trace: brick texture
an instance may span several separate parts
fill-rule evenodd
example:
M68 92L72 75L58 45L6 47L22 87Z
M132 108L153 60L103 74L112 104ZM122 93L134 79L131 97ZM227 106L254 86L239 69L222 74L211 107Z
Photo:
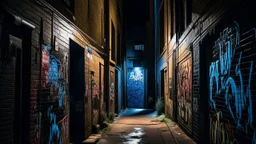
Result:
M226 16L215 28L215 37L211 42L212 55L209 65L209 99L210 115L209 113L210 129L209 134L211 143L219 143L223 142L228 143L232 142L245 143L255 143L255 130L254 125L255 121L254 117L255 101L254 94L255 96L255 74L254 70L255 66L255 42L256 44L254 25L255 27L255 21L251 21L247 23L248 19L241 17L233 17L233 13L238 13L241 15L249 15L255 12L254 8L248 3L241 3L237 9L230 12ZM246 12L241 11L245 8L249 10Z
M254 48L255 39L254 35L255 21L250 22L242 15L250 15L255 12L251 3L236 1L232 3L221 1L193 1L192 6L192 23L183 31L181 36L176 41L176 34L173 38L169 33L171 26L167 25L166 31L168 31L167 38L169 40L166 45L168 46L168 51L156 56L156 80L158 83L157 90L159 95L161 90L160 83L160 71L166 67L167 60L169 64L169 79L172 84L173 96L174 100L179 98L179 84L183 82L179 80L179 66L184 58L188 55L190 48L192 59L192 77L190 81L192 89L191 95L192 125L185 124L186 119L179 118L179 113L178 104L173 103L173 109L169 108L165 113L171 116L170 111L173 111L175 121L175 115L177 112L177 122L195 141L203 143L208 143L208 136L211 143L228 143L245 141L249 143L254 142L255 135L253 123L255 123L253 116L254 101L253 94L254 58L252 58L255 52ZM155 18L155 25L159 17L157 13L160 6L159 1L155 1L156 5ZM178 52L175 58L176 62L172 58L173 48ZM158 42L158 30L155 29L156 38L155 42L156 46ZM159 49L157 46L155 52L158 53ZM220 51L220 42L223 47ZM249 12L242 11L247 8ZM210 77L214 77L212 83ZM170 64L174 65L173 69ZM209 67L212 63L212 68ZM175 73L173 76L170 73ZM216 83L216 76L218 80ZM236 22L234 25L234 19ZM216 85L218 82L218 88Z
M26 112L29 113L29 132L28 143L51 143L56 142L69 143L69 110L70 106L69 99L69 52L70 38L84 48L89 45L86 38L82 37L80 31L57 14L51 12L48 8L29 0L24 0L16 1L10 0L3 5L6 5L8 10L26 20L35 26L35 28L32 32L31 41L31 70L27 70L31 72L30 91L30 110ZM5 104L0 106L1 114L0 127L1 131L0 142L9 143L13 143L13 126L14 116L13 118L14 111L15 65L15 57L10 59L4 72L0 74L1 79L0 84L0 98ZM103 64L103 56L100 55L93 50L92 56L94 60L90 60L87 56L88 52L85 48L85 84L86 88L91 88L91 80L89 76L90 72L94 70L94 76L97 88L99 85L99 63ZM86 99L84 105L85 126L84 131L85 131L84 140L91 134L91 125L99 123L99 111L94 114L91 113L92 103L92 93ZM96 20L90 23L90 24L95 26L89 34L96 39L95 41L100 45L102 44L100 32L101 32L100 17L94 17L99 13L92 9L92 15L89 16ZM58 51L55 51L53 46L51 46L51 50L40 51L40 32L42 29L44 45L51 45L51 43L54 35L59 40L59 47ZM43 30L40 26L41 17L43 21ZM91 4L96 6L96 1ZM40 59L40 54L42 53L42 59ZM39 65L42 61L42 67ZM93 23L100 23L96 25ZM90 45L94 49L96 48ZM83 25L77 24L79 26ZM2 32L1 27L0 32Z

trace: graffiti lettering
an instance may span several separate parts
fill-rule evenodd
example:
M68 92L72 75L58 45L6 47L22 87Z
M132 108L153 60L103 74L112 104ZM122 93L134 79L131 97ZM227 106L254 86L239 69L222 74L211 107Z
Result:
M241 60L242 56L242 52L240 52L239 58L235 70L235 76L239 78L239 82L236 82L234 78L230 76L231 67L234 57L236 48L239 46L240 35L238 23L235 23L235 35L231 35L233 28L225 29L218 40L215 42L218 47L219 51L219 59L211 63L209 77L210 75L210 87L209 98L210 106L214 109L216 109L216 103L213 99L213 96L217 96L224 92L225 103L228 109L231 116L236 122L237 128L246 130L247 123L244 125L240 122L242 118L242 114L243 110L247 109L248 113L248 124L252 127L253 118L252 109L251 92L250 87L251 83L251 79L253 68L253 61L250 62L250 71L249 69L247 84L245 84L247 87L244 86L244 81L240 67ZM235 99L235 112L233 111L230 103L231 99ZM213 89L215 85L215 95L213 95Z
M215 117L217 118L215 119L210 118L210 130L211 128L210 137L210 141L214 144L221 144L219 143L226 144L232 144L237 143L236 139L234 137L234 132L232 128L233 127L228 124L226 124L220 121L221 117L222 119L222 114L221 112L217 112Z
M129 79L131 79L135 81L143 81L143 75L141 70L137 68L135 68L135 70L130 73Z
M50 120L50 128L49 137L48 144L51 144L55 142L55 141L60 143L61 144L62 144L61 139L61 132L59 128L57 123L56 122L56 114L52 112L51 113L53 106L50 106L48 109L48 113L47 113Z
M209 104L213 111L219 111L220 108L218 108L215 99L218 97L222 96L229 115L233 119L234 126L237 130L241 130L246 132L246 134L253 133L252 143L256 143L255 136L255 129L253 125L253 106L251 90L251 83L254 65L254 61L248 61L248 65L246 71L242 68L242 60L243 52L236 52L237 49L240 48L240 34L239 25L235 22L233 27L227 28L220 34L220 38L215 42L215 46L218 50L218 59L211 63L209 70ZM223 119L220 111L216 115L211 117L211 133L210 137L213 143L232 143L236 142L233 137L234 133L232 126L231 126L219 121ZM253 36L255 42L256 38L255 29L253 29ZM216 121L212 120L213 117L216 117Z

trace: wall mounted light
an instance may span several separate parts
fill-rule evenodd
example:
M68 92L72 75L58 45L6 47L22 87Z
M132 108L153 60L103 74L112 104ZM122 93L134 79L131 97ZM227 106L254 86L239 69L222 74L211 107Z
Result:
M87 52L88 50L87 56L91 61L92 59L92 48L88 46L86 46Z

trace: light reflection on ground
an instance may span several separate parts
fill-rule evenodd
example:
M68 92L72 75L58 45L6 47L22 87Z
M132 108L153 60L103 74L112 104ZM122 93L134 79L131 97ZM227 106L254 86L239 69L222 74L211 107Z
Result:
M126 110L120 113L120 116L137 116L152 117L156 117L157 115L156 111L154 111L150 109L129 109L127 110Z
M145 135L144 129L140 128L134 128L132 132L125 135L123 135L121 136L123 140L123 144L135 144L142 143L143 138Z

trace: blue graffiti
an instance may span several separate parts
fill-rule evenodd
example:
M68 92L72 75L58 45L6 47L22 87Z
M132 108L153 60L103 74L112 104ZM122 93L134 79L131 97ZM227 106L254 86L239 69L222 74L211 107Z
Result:
M49 73L48 71L49 84L52 86L57 86L57 83L60 79L60 61L55 57L51 55L50 58Z
M48 112L47 113L50 120L50 126L49 139L48 144L50 144L54 142L54 140L58 139L56 140L61 144L62 144L61 139L61 133L59 129L58 124L56 122L56 114L55 114L52 112L51 112L53 108L53 106L51 106L48 108Z
M65 82L64 81L62 77L61 79L60 70L61 64L59 60L54 56L51 55L50 58L50 62L48 75L49 83L51 87L55 87L58 88L58 101L59 107L62 107L63 105L63 101L66 94Z
M42 50L44 50L48 52L51 50L51 46L49 45L42 45Z
M256 132L254 131L252 142L252 144L256 144Z
M133 108L143 108L144 106L144 74L143 69L138 68L134 68L134 69L128 72L127 77L128 75L127 86L127 91L128 103L128 107Z
M249 125L254 131L253 124L253 111L252 104L251 85L251 81L253 69L253 61L250 62L250 68L247 81L243 79L243 76L240 67L242 56L242 52L240 52L239 58L236 65L235 70L235 76L232 76L230 74L236 49L239 47L240 39L240 34L239 27L237 23L235 23L235 29L229 28L225 29L221 34L219 39L217 40L215 45L219 47L219 59L211 63L209 70L210 83L209 98L209 103L211 107L215 110L217 110L215 100L212 98L224 93L225 103L231 116L236 123L237 128L247 131ZM248 113L247 123L243 123L241 122L244 110L246 110ZM235 113L231 106L231 99L235 100L234 106L235 108ZM230 34L234 31L231 30L236 30L235 34ZM240 81L234 79L236 77ZM248 83L244 85L244 82Z
M58 99L59 107L62 107L64 98L66 94L65 86L65 82L64 84L62 83L60 83L58 89L59 87L58 91L59 101Z

